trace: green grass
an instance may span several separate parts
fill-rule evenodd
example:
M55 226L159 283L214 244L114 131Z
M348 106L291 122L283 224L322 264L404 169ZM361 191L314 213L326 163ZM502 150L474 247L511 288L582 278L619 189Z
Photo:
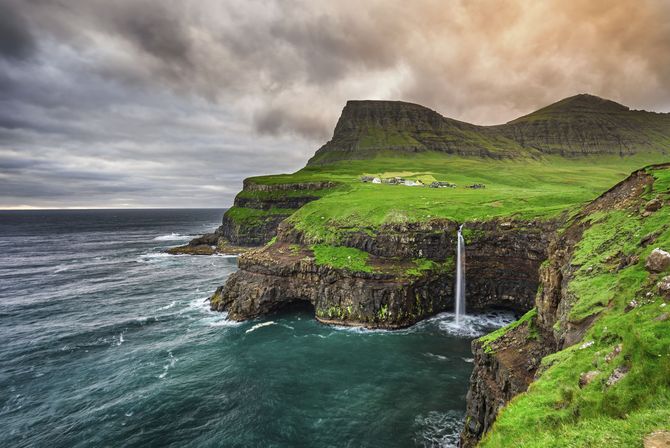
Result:
M454 271L454 257L449 257L443 262L438 262L424 258L418 258L413 260L413 266L405 270L405 275L412 277L422 277L425 273L440 271L449 273Z
M498 217L513 217L522 219L551 218L570 208L579 206L591 200L636 169L649 163L659 161L659 156L639 156L628 158L611 157L571 160L559 158L512 160L496 160L460 157L434 153L423 153L410 158L381 157L319 167L308 167L284 179L302 180L327 179L340 182L342 186L336 191L299 209L290 219L314 243L324 242L337 245L343 231L361 228L374 229L388 223L424 221L435 218L445 218L457 221L487 220ZM361 174L387 175L400 172L409 179L432 178L456 183L459 187L437 189L361 183L358 179ZM472 190L463 187L475 183L485 183L486 189Z
M493 332L479 338L479 340L483 345L485 353L494 353L490 343L492 343L500 338L510 331L522 325L528 325L532 327L533 322L537 315L537 311L534 307L519 319ZM530 327L529 330L534 335L537 333L532 332Z
M372 272L373 268L367 264L369 253L354 248L338 246L320 245L311 246L315 258L315 262L319 265L324 265L339 269L345 269L354 272Z
M661 276L649 274L644 268L644 261L654 247L670 248L670 206L666 205L660 210L645 219L636 211L615 210L592 217L593 225L586 231L573 256L572 264L578 268L568 287L574 298L568 318L574 322L598 311L599 317L582 339L594 343L584 349L580 343L547 357L543 361L546 371L532 384L527 392L516 397L500 413L492 429L481 443L482 447L522 446L527 447L589 447L594 446L641 447L644 436L657 429L670 429L670 321L655 320L670 308L657 293L655 284ZM670 170L653 172L657 180L651 193L665 197L670 193ZM605 383L615 369L621 365L631 369L621 381L610 387ZM619 254L640 256L640 261L617 271ZM578 386L580 373L596 370L601 373L589 384L582 388ZM640 246L641 237L653 231L661 231L656 242L647 246ZM618 344L622 344L622 353L608 363L605 358ZM637 307L626 312L626 304L635 299L638 303Z

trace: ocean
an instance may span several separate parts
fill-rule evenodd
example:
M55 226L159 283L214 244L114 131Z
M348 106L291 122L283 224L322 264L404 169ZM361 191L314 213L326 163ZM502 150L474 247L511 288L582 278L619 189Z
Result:
M206 299L238 267L235 256L170 256L163 250L218 227L224 210L206 209L145 210L0 211L0 447L14 447L444 447L455 446L463 420L468 382L472 369L471 339L513 320L513 316L499 312L466 317L464 327L455 326L453 313L444 313L401 331L374 331L321 325L305 310L297 309L240 324L227 319L226 313L210 312Z

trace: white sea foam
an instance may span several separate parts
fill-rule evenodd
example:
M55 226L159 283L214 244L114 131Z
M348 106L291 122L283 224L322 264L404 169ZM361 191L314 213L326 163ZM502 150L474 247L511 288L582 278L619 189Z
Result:
M246 330L245 333L250 333L260 328L273 325L277 324L273 321L267 321L269 322L265 322L257 324Z
M159 310L166 310L172 308L176 305L176 301L173 301L169 304L159 308Z
M170 233L172 234L158 236L154 238L153 239L153 240L158 241L177 241L190 239L191 237L187 235L177 234L179 233Z
M215 312L219 316L213 316L202 320L212 327L234 327L238 326L242 324L242 322L239 322L228 319L228 312Z
M415 441L417 445L427 447L455 448L459 445L460 433L463 423L463 417L459 412L451 411L444 413L432 411L425 415L420 415L416 418L414 423L417 428L415 435Z
M469 337L478 337L488 333L495 329L499 328L508 324L515 320L514 314L507 312L493 312L484 314L474 314L462 315L460 322L456 322L455 313L442 313L430 319L429 322L437 322L438 328L442 331L452 336Z
M243 323L228 319L228 312L211 311L208 298L202 298L202 297L190 301L187 306L187 308L195 311L199 314L205 316L198 321L203 324L212 327L233 327L241 325Z
M331 328L340 331L359 334L368 334L381 333L379 334L388 333L392 333L395 331L383 329L375 329L367 328L360 326L331 325ZM401 332L402 330L394 332L397 333Z
M120 333L119 338L119 339L116 343L117 347L118 346L122 345L125 340L124 341L123 333Z
M448 361L449 359L449 358L445 356L427 352L428 353L424 353L424 356L431 358L434 358L443 361Z
M163 379L166 377L170 368L174 367L174 366L178 360L178 358L174 357L171 351L168 352L169 356L168 361L163 367L163 371L158 377L158 378Z
M172 255L165 252L152 252L144 254L138 256L137 261L141 263L151 263L163 260L174 257L179 257L183 255Z
M66 264L60 264L56 266L53 272L54 273L58 273L68 271L70 270L71 266Z

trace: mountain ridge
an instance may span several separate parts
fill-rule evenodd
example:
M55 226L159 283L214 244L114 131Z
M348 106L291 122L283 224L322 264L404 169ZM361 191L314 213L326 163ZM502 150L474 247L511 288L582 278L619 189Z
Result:
M623 156L646 152L670 153L670 114L634 110L613 101L587 94L578 94L561 100L500 125L482 126L445 117L433 110L418 104L401 101L373 100L353 100L347 101L330 140L315 152L307 165L319 165L347 159L365 159L373 157L381 151L412 153L426 151L436 151L465 156L489 157L498 159L520 157L540 157L550 154L571 157L606 154Z

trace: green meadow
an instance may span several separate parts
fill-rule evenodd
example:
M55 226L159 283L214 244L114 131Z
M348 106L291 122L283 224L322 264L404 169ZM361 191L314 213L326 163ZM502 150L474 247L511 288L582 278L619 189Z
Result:
M486 158L457 156L434 152L424 152L409 156L383 152L372 159L338 162L321 166L309 166L295 173L250 178L251 182L262 184L301 183L319 181L330 181L336 183L336 187L319 192L321 198L302 207L289 217L293 224L307 235L311 242L336 244L342 229L362 228L373 231L383 224L422 221L438 218L444 218L460 222L501 217L525 219L547 219L590 201L635 170L649 164L664 161L665 157L657 154L646 154L627 157L611 156L584 157L568 159L555 156L536 158L527 157L501 160ZM448 181L456 184L457 188L435 188L365 183L359 180L364 174L385 178L399 176L411 180L422 180L426 185L433 181ZM247 219L245 211L233 208L229 214ZM253 217L260 217L275 211L253 211ZM483 182L484 189L470 189L465 186ZM278 193L246 192L259 197Z

